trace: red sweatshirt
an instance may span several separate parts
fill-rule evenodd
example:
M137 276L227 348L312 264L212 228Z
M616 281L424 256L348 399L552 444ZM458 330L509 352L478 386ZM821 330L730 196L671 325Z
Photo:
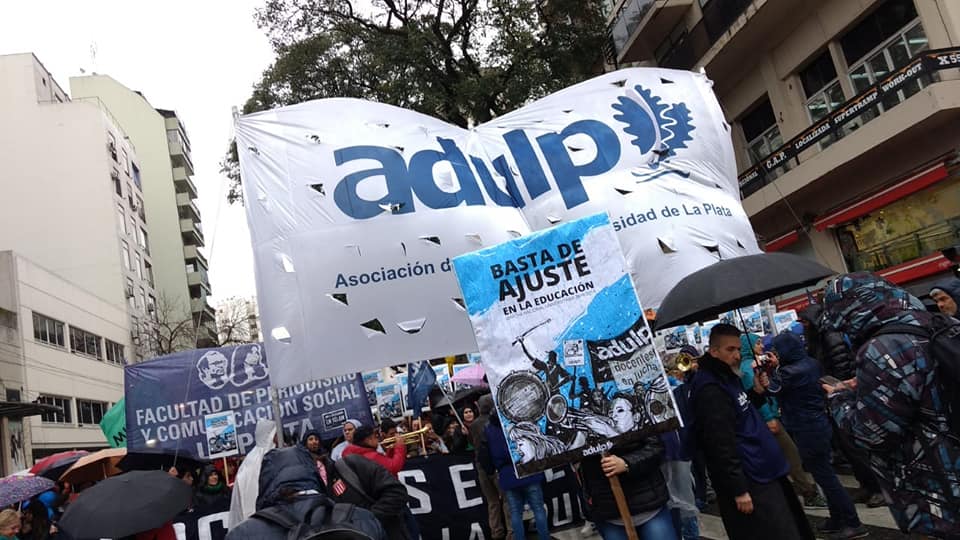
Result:
M356 445L351 443L343 450L343 456L355 454L375 462L387 469L395 478L405 465L406 457L406 446L403 444L397 444L391 449L389 454L385 455L378 453L376 449Z

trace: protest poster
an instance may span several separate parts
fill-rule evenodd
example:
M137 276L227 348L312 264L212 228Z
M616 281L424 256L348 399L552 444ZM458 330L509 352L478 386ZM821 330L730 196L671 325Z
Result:
M448 369L446 365L434 366L433 368L436 374L436 386L448 395L452 395L453 391L453 387Z
M705 76L687 71L635 67L610 73L557 92L469 130L424 115L385 104L345 98L318 100L241 116L236 123L236 138L256 268L257 288L267 348L279 367L270 374L278 386L339 374L347 366L321 358L351 358L350 369L364 370L383 366L386 357L399 364L478 350L450 266L453 257L601 211L608 211L644 305L656 306L681 278L720 259L760 252L740 200L729 126Z
M653 336L636 295L613 228L606 214L596 214L509 242L455 258L454 264L478 343L517 473L522 476L599 454L615 445L644 437L657 430L676 429L679 423L666 376L655 349Z
M240 450L235 416L233 412L229 411L206 414L204 418L204 432L208 443L206 456L210 459L232 456L240 454Z
M377 405L376 390L375 392L376 385L382 382L382 376L380 370L364 372L362 376L365 389L367 394L369 406L372 407L376 407Z
M235 416L240 450L253 448L256 422L261 419L273 419L267 361L261 343L239 346L185 351L124 367L126 437L128 450L136 452L180 452L199 459L206 459L209 441L205 434L204 418L209 414L229 411ZM372 418L361 374L351 374L279 388L280 426L285 434L299 441L311 430L328 439L340 436L345 419L354 418L372 425Z
M774 313L773 319L776 332L778 334L790 328L792 324L798 321L798 316L795 310L787 310L789 311L778 312Z
M403 401L399 383L385 383L376 385L376 390L378 409L381 420L387 418L399 418L403 416L405 408Z

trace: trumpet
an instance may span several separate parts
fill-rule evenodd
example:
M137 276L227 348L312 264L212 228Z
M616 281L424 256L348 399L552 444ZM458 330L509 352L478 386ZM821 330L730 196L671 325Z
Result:
M429 425L418 430L400 434L397 436L387 438L381 441L381 445L385 448L395 445L400 440L406 445L414 442L418 442L421 436L425 434L429 431L430 427Z
M688 354L683 353L678 355L676 359L676 369L682 372L686 372L694 368L694 363L696 360L695 358Z

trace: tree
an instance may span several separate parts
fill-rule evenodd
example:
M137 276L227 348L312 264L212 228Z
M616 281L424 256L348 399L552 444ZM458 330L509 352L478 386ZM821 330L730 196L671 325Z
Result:
M237 345L256 342L260 339L258 320L255 303L247 299L236 297L231 297L220 303L217 309L217 325L219 342L220 346Z
M270 0L255 15L259 26L266 31L277 55L243 108L245 114L309 100L330 97L358 97L412 109L462 127L483 123L533 100L583 80L602 70L602 50L606 40L603 0L373 0L371 9L363 12L349 0ZM227 197L232 203L240 198L236 148L232 142L221 171L234 181Z
M161 292L158 298L152 314L146 318L137 320L134 331L136 336L134 343L138 350L139 355L144 358L152 358L190 349L196 348L198 340L198 327L188 309L184 307L182 302L171 299Z

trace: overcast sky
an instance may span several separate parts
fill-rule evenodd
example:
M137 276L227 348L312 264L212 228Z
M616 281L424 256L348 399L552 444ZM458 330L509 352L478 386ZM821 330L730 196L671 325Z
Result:
M176 110L187 126L191 140L203 225L215 303L230 296L251 296L255 294L252 255L243 207L228 205L224 199L226 182L219 173L219 164L232 133L231 107L242 105L273 56L265 36L253 23L253 12L264 0L155 0L148 2L136 0L99 0L88 2L56 0L36 1L0 0L0 54L34 52L65 91L69 92L69 77L81 74L80 69L109 75L130 88L141 91L155 107Z

